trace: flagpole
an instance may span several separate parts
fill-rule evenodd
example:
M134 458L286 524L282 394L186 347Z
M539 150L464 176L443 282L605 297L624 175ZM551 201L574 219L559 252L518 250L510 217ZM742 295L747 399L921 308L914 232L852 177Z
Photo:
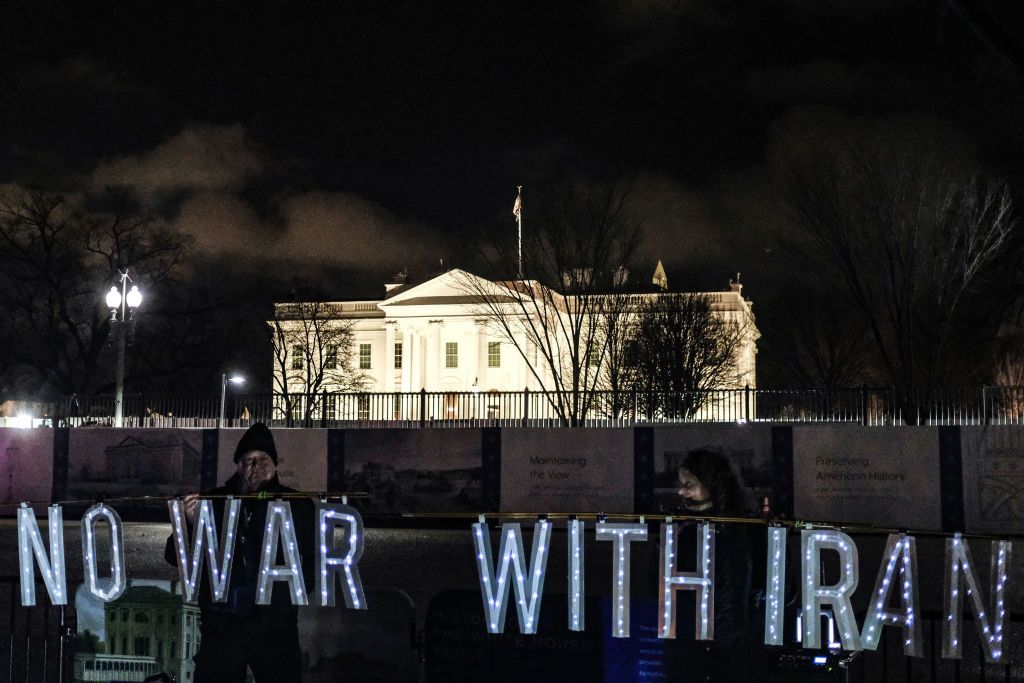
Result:
M517 219L518 255L518 275L521 280L523 276L522 239L522 211L521 194L522 186L517 186L517 205L518 210L516 214Z

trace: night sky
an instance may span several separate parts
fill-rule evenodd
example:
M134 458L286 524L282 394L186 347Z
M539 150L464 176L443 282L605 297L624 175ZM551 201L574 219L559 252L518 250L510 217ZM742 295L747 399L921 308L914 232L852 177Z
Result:
M513 239L515 185L524 184L524 229L530 226L530 192L556 182L634 178L630 209L645 225L644 259L664 259L673 289L721 288L739 270L754 302L772 295L773 273L782 267L774 236L787 220L776 191L775 170L809 146L828 145L868 129L917 140L943 158L968 157L1016 178L1024 149L1020 78L1012 62L984 42L948 2L797 0L625 0L600 3L387 2L351 3L6 2L0 14L4 93L0 101L0 182L97 193L107 186L131 185L141 207L195 235L198 253L228 258L243 268L336 274L322 286L337 299L377 293L385 276L398 270L427 271L437 263L471 266L480 240ZM995 18L1011 45L1024 19L1019 3L972 0L986 16Z

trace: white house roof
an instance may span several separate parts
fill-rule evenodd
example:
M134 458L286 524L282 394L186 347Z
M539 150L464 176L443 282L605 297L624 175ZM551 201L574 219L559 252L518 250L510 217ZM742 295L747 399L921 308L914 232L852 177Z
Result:
M453 269L403 291L381 302L378 307L392 309L402 306L445 305L464 306L468 304L480 303L479 291L494 291L499 294L501 286L460 269Z
M332 318L366 319L456 315L463 316L472 313L474 306L484 306L482 295L486 293L493 301L515 304L518 296L509 289L525 290L524 295L542 296L543 285L535 281L494 282L460 269L452 269L423 282L408 287L385 299L336 302L325 302L327 310ZM689 295L707 296L716 310L723 312L734 312L741 315L751 315L750 304L741 295L737 287L731 291L695 293ZM547 294L542 297L560 310L569 305L572 295L564 297L555 291L545 290ZM661 292L630 292L621 294L637 300L660 296ZM282 317L287 319L287 304L276 304Z

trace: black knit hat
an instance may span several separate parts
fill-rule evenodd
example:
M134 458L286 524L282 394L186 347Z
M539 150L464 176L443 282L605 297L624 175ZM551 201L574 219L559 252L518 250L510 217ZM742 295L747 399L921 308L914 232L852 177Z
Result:
M257 421L243 435L236 447L233 459L236 464L246 452L257 450L267 453L276 465L278 461L276 446L270 429L263 423Z

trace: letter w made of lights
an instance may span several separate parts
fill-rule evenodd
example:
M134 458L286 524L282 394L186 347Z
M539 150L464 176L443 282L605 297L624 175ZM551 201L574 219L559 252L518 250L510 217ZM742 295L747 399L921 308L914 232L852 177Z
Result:
M539 519L534 526L532 551L528 569L523 545L521 525L517 523L502 524L499 552L500 561L496 569L492 557L489 529L486 522L482 519L473 525L473 533L483 604L489 633L504 633L509 594L510 582L515 595L520 631L524 634L536 634L542 598L552 526L547 519ZM510 581L510 572L515 575Z
M185 602L196 603L198 596L203 556L205 550L212 597L214 602L226 602L231 571L241 500L229 497L224 513L224 520L219 543L212 501L207 499L198 501L196 520L190 547L184 517L183 502L179 499L167 501L171 519L176 556Z

